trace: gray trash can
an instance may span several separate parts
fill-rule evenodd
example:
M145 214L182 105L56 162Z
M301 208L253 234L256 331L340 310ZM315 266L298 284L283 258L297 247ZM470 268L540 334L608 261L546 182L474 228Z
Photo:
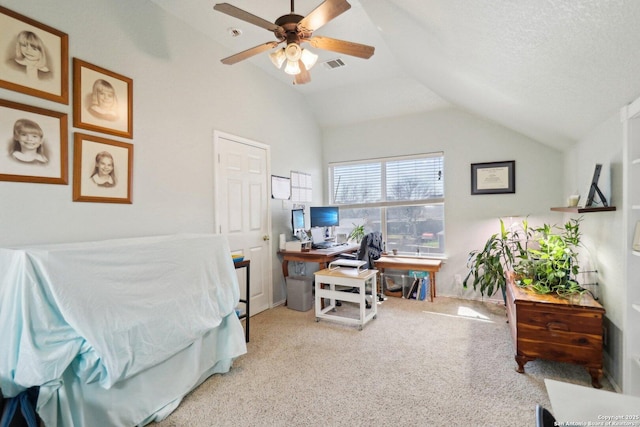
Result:
M287 288L287 306L288 308L300 311L307 311L311 309L313 305L312 283L312 278L305 276L290 276L286 278Z

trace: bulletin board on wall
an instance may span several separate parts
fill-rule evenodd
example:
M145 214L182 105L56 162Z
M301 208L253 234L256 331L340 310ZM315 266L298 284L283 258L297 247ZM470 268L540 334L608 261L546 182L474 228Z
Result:
M312 181L311 174L306 173L297 171L291 171L290 177L291 185L291 200L294 202L312 202Z

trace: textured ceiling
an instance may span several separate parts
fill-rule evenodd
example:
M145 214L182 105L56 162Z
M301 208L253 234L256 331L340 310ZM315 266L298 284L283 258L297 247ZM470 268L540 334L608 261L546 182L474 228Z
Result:
M305 96L320 125L327 127L436 109L453 105L563 150L640 95L640 0L599 0L348 0L353 7L314 33L375 46L375 56L366 60L314 49L321 57L311 72L312 83L292 87ZM272 33L213 10L214 1L192 0L151 0L229 49L229 55L274 39ZM231 4L272 22L290 11L290 0L228 0ZM288 84L291 78L273 66L265 53L232 66L241 67L249 62ZM322 0L299 0L295 2L295 13L306 16ZM340 57L348 66L331 70L320 62ZM239 28L243 34L239 37L231 37L228 28Z

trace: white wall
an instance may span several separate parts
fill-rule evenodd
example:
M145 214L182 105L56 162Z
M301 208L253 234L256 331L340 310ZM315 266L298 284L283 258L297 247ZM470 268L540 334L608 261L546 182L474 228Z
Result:
M599 185L610 205L618 207L615 212L607 212L584 214L581 227L584 250L581 257L581 268L599 271L594 278L598 281L597 294L606 311L605 368L615 383L622 384L622 340L621 331L624 326L625 288L626 287L623 262L627 252L623 241L624 229L622 192L623 188L623 174L622 169L623 143L622 126L618 111L588 134L566 153L565 170L565 189L567 193L579 190L583 199L586 198L596 162L603 164Z
M610 205L615 206L622 202L622 126L619 118L619 114L615 114L599 126L567 152L567 177L565 187L567 191L577 188L581 190L583 201L586 197L596 163L603 164L599 185ZM584 214L581 229L583 233L583 243L593 261L593 267L598 270L600 283L599 290L600 298L605 307L610 306L606 316L617 325L621 327L623 313L615 308L625 306L623 301L625 289L622 261L626 252L622 242L623 231L622 208L612 212Z
M481 247L490 235L499 231L499 218L530 215L530 223L535 224L550 221L561 221L561 217L549 211L550 206L563 206L565 198L563 186L563 154L520 134L457 109L452 108L433 112L330 129L323 131L324 158L326 162L443 151L445 156L445 204L446 252L448 260L437 277L437 295L479 298L479 293L464 289L454 281L457 274L464 278L467 272L466 261L470 251ZM470 191L470 163L501 161L516 160L516 194L482 195L471 196Z
M134 144L133 205L72 202L72 158L73 148L72 107L7 90L0 89L0 98L69 114L69 185L32 184L0 181L0 246L77 241L183 232L213 232L213 130L216 129L271 145L272 174L288 176L295 158L295 168L320 174L320 132L301 97L290 88L259 72L248 62L232 66L222 65L219 60L230 53L147 1L64 0L52 2L32 0L1 0L3 6L69 34L69 61L75 57L131 78L134 82L134 140L111 138ZM282 218L280 205L274 204L274 229L286 229L289 219ZM274 246L273 282L282 281L280 265L275 255L277 239ZM322 184L319 180L316 186L317 199L321 198ZM276 293L273 300L281 300L283 296Z

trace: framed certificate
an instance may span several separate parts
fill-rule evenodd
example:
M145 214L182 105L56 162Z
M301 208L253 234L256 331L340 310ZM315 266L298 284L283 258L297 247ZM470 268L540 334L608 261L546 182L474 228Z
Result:
M488 194L515 193L515 161L509 161L478 163L471 164L471 195Z

